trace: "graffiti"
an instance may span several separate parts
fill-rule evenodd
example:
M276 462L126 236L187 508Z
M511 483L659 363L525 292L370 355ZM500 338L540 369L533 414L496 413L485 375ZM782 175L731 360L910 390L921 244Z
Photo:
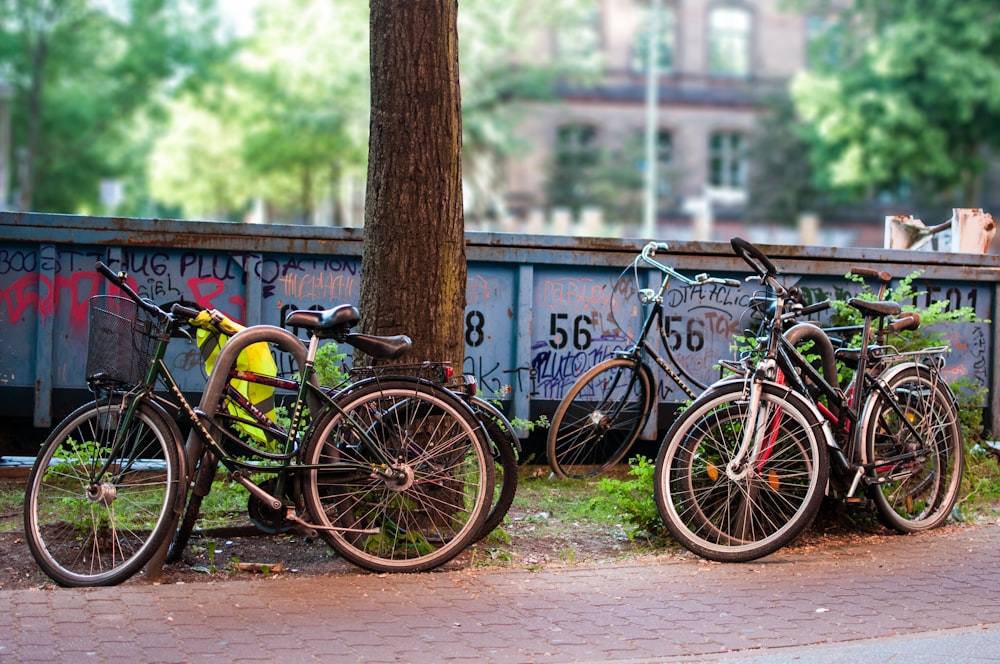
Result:
M562 279L554 278L544 280L541 290L541 303L548 304L579 304L606 307L608 303L609 293L608 283L600 283L588 278L568 278Z
M284 296L296 298L298 300L311 300L338 303L348 302L356 299L358 288L357 280L349 274L338 274L326 271L310 274L289 273L279 279L282 285Z
M73 274L69 277L56 276L54 280L38 274L27 274L17 279L11 286L0 290L0 304L6 311L6 319L8 323L17 324L28 320L29 311L36 311L41 315L42 324L51 317L63 302L62 295L68 295L70 325L81 326L86 330L88 310L88 301L91 296L98 294L100 277L94 272Z
M531 368L535 373L534 392L542 398L553 399L560 398L566 389L570 387L580 375L593 366L607 359L614 357L616 351L621 350L621 346L594 346L590 350L570 353L559 353L549 350L543 350L532 355Z
M161 277L168 274L171 269L169 254L161 253L125 253L117 269L130 274L140 274L146 276ZM183 271L183 260L182 262L182 273Z
M226 306L216 306L215 298L222 295L225 290L225 284L218 279L208 278L196 278L188 280L188 285L192 299L201 309L217 309L237 321L242 323L246 321L246 302L244 296L233 296L226 299L226 304L236 306L238 313L226 312Z
M486 278L480 275L472 275L467 279L466 300L469 306L484 302L490 298L490 290L489 283Z

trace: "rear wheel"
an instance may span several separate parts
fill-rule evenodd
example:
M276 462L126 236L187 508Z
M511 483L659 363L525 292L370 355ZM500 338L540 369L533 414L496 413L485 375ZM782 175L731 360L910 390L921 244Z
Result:
M613 358L595 366L582 375L565 395L553 415L547 439L547 458L553 473L559 478L584 478L604 473L620 462L637 439L652 409L654 401L654 385L651 373L646 366L629 358Z
M495 488L491 508L482 527L479 539L485 537L502 523L514 500L518 483L518 452L519 442L511 424L499 409L488 402L478 398L472 398L469 403L482 425L488 439L494 461L495 479Z
M920 365L912 365L889 378L887 388L890 398L880 392L874 393L866 409L865 429L866 461L872 464L873 479L870 490L881 520L885 525L905 534L937 527L948 518L957 499L964 465L962 442L957 409L949 388L937 374Z
M494 487L494 462L481 430L471 411L449 391L417 380L386 379L352 390L338 399L339 408L328 410L310 435L303 463L328 467L301 471L305 502L321 536L347 560L372 571L416 572L434 568L452 559L478 538L492 502Z
M176 432L157 410L140 403L131 424L122 430L121 423L125 409L119 394L114 403L92 402L74 411L50 434L31 469L25 493L24 524L28 546L42 570L62 586L98 586L118 584L135 574L150 560L169 533L182 481Z

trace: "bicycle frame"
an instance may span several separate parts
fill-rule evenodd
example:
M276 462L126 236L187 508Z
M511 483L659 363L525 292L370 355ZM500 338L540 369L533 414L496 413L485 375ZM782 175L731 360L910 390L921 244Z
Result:
M881 394L902 423L914 437L919 438L919 434L892 398L880 371L877 376L873 369L911 357L937 355L947 350L944 346L908 353L899 353L883 342L886 315L865 311L856 368L846 390L841 390L835 371L827 378L794 346L797 340L827 341L819 344L819 351L824 361L832 364L834 351L826 331L808 323L801 323L780 334L781 322L802 314L794 310L785 314L777 314L769 327L767 348L752 377L749 421L756 422L756 405L760 401L752 396L762 380L769 380L781 385L788 385L800 393L813 395L812 401L821 415L831 426L833 435L828 438L828 445L840 473L853 476L845 499L857 499L855 494L868 475L876 468L875 461L863 458L863 430L858 425L862 418L864 408L875 393ZM745 431L738 452L731 465L741 462L749 455L751 465L762 468L777 432L772 422L769 432L766 426L759 432L756 426ZM783 311L787 300L783 290L776 290L776 312ZM883 284L878 297L884 296L889 276L878 272ZM829 407L815 397L815 391L828 399ZM894 462L908 458L903 456L881 462Z
M736 287L740 285L738 281L712 278L705 274L700 274L692 279L661 263L654 258L656 251L667 251L667 244L651 242L645 246L633 265L633 270L640 259L648 265L660 271L663 275L658 290L648 289L639 289L638 295L641 303L652 305L644 320L635 342L630 348L616 353L619 357L633 358L636 363L643 363L643 353L648 354L656 363L689 398L694 399L699 395L683 378L687 378L698 389L703 389L707 386L693 377L679 364L673 356L663 323L664 303L664 294L670 283L670 279L674 278L689 286L695 286L716 283ZM661 357L647 340L649 334L655 323L658 329L658 336L665 352L673 366Z

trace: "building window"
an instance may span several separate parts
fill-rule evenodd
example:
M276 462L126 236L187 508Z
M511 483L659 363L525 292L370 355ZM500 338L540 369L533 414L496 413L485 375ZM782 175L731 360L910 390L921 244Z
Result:
M657 71L665 73L673 71L676 42L676 23L674 10L670 7L660 9L658 20L657 59ZM647 68L650 41L651 7L642 11L632 55L632 70L636 72L645 72Z
M600 160L597 126L585 123L566 123L556 129L556 141L551 182L549 184L549 198L552 205L569 207L575 210L588 203L593 172Z
M711 75L744 77L750 74L750 54L752 19L749 10L736 7L720 7L711 10L709 16L709 41L708 70Z
M557 128L556 143L556 157L558 165L565 166L576 164L584 166L594 165L597 159L597 128L593 125L582 123L571 123L562 125Z
M709 186L728 189L744 189L746 185L746 170L745 137L741 132L717 132L710 135L709 143Z

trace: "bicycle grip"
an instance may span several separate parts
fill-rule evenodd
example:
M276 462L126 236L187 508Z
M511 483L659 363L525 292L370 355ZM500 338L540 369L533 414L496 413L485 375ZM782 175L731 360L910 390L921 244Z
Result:
M117 286L121 287L125 280L125 276L124 273L115 272L109 267L101 261L97 261L95 267L96 271Z
M831 304L829 300L827 300L803 307L799 313L801 315L807 316L830 308Z
M187 307L179 303L176 303L171 306L171 312L174 317L185 320L190 321L201 313L200 310Z
M849 274L859 276L879 279L882 282L888 284L893 279L890 273L886 271L880 271L868 268L852 267L850 270Z

